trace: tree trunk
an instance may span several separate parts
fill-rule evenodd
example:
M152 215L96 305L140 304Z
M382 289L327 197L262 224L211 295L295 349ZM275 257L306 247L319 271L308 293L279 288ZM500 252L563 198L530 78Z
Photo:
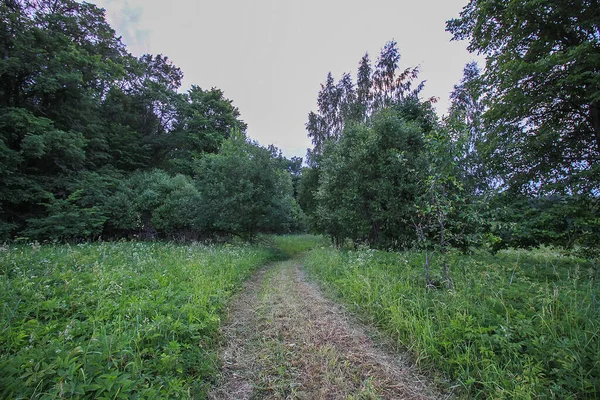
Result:
M447 259L447 245L445 237L445 215L441 214L439 217L440 233L440 250L442 257L443 268L444 274L444 278L446 282L446 287L449 289L454 288L452 280L450 276L450 272Z
M153 240L156 238L157 232L153 225L151 221L151 213L148 211L144 211L141 216L142 226L140 230L140 239L145 240Z
M430 265L428 249L426 247L425 252L425 268L426 282L426 286L427 288L431 287L435 287L430 278Z
M594 103L590 105L590 114L592 127L594 134L596 143L596 148L598 155L597 155L600 159L600 103Z
M415 226L419 240L423 245L425 249L425 270L426 288L431 288L436 286L431 280L430 275L430 265L429 254L427 246L426 240L421 223L417 224L413 220L413 225Z

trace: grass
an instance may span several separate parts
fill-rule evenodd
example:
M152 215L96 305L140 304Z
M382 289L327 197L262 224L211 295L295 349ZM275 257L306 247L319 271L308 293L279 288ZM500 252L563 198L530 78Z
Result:
M142 398L203 398L218 369L215 346L219 336L220 317L224 306L230 295L255 269L275 257L272 249L250 246L209 246L160 243L101 243L70 246L3 246L0 251L0 397L20 399L73 398L129 399Z
M290 258L300 253L308 251L314 248L321 247L329 245L329 240L322 236L311 235L307 234L302 234L300 235L289 235L269 236L265 237L266 243L280 251L284 259Z
M455 286L453 290L425 288L422 254L414 252L396 253L367 250L349 251L322 248L310 251L305 262L312 276L325 283L339 298L393 336L401 346L408 349L422 368L440 371L455 384L461 396L472 398L523 399L544 398L600 398L600 272L597 264L586 260L554 254L548 250L528 251L503 251L494 256L486 253L471 255L452 254L450 258Z
M230 320L224 331L228 335L224 374L220 386L215 388L213 393L215 399L263 398L268 399L325 399L440 398L425 396L430 393L422 383L416 383L415 375L408 373L396 364L396 360L373 346L364 331L347 320L344 312L322 296L318 289L306 281L297 258L273 264L253 277L246 287L245 291L238 296L230 309Z

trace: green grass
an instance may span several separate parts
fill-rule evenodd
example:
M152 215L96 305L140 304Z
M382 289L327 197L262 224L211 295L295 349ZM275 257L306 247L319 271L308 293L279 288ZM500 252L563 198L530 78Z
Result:
M258 267L275 257L272 249L249 246L210 246L157 243L102 243L70 246L5 246L0 248L0 397L21 399L72 398L126 399L145 398L203 398L218 366L214 349L219 336L220 315L230 294Z
M440 372L452 381L461 396L472 398L524 399L543 398L600 398L600 272L597 264L581 259L561 256L547 251L504 251L494 256L482 253L470 256L453 254L450 258L455 286L454 290L424 288L423 253L390 253L367 250L345 252L327 248L313 250L307 255L306 263L311 275L324 282L339 298L393 336L400 345L408 349L422 368Z
M300 235L287 235L271 236L267 237L270 242L271 246L276 248L282 252L285 258L292 257L300 253L305 252L314 248L328 246L330 241L322 236L306 234L302 234Z

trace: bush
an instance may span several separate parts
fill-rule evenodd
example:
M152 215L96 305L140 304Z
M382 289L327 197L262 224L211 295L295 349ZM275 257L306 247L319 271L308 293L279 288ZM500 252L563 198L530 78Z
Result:
M206 154L199 161L196 167L196 180L203 201L201 211L206 218L208 230L236 235L249 239L254 238L258 232L283 233L290 232L294 222L293 215L295 204L290 174L280 168L277 161L269 150L249 141L241 132L234 132L231 137L224 142L220 154Z
M22 234L43 240L57 240L61 241L70 240L82 240L99 237L102 233L104 224L107 220L107 216L103 215L100 208L96 206L88 207L84 207L78 204L83 195L83 190L77 190L66 199L57 199L52 196L49 203L44 205L47 206L48 216L29 220L27 229Z

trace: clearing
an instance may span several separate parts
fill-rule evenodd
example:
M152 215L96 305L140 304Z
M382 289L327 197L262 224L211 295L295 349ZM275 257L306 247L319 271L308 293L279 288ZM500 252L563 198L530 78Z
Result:
M425 378L417 374L404 355L391 352L371 339L369 330L351 319L340 306L327 299L316 285L308 281L299 259L294 259L270 265L258 271L246 284L243 290L230 304L227 321L224 327L226 346L222 351L223 370L220 385L212 389L210 397L214 399L248 399L257 398L280 399L288 398L301 399L419 399L440 398L441 394L432 389Z

